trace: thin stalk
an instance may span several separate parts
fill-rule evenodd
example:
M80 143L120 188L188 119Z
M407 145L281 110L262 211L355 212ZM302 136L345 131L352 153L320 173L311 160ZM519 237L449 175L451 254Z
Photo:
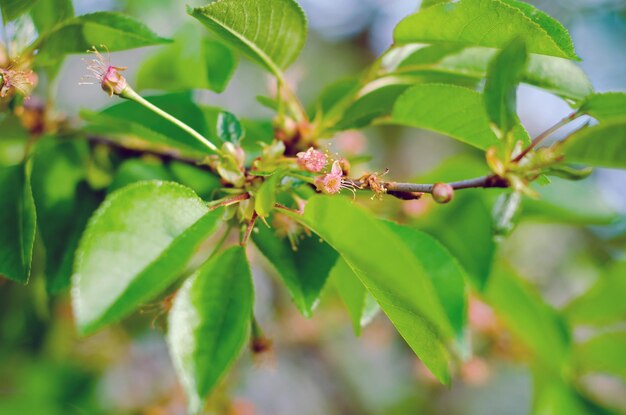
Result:
M210 211L217 209L217 208L229 206L251 198L249 193L243 193L229 198L219 200L209 204L208 206Z
M254 226L258 217L258 215L255 210L253 214L251 219L244 234L241 242L241 246L245 247L254 228Z
M485 176L476 178L448 183L454 190L457 190L473 188L499 188L508 187L508 183L504 180L496 176ZM409 192L432 193L435 184L398 183L393 181L389 183L383 183L384 187L388 190L404 192Z
M578 112L573 112L573 113L559 121L559 122L537 136L528 147L512 160L513 162L517 163L520 161L532 150L545 139L551 135L559 129L577 118L582 114Z
M131 88L130 87L126 87L119 96L135 102L150 110L160 116L176 125L191 135L212 151L218 154L222 153L215 144L214 144L197 131L182 121L156 106L151 103L142 97Z

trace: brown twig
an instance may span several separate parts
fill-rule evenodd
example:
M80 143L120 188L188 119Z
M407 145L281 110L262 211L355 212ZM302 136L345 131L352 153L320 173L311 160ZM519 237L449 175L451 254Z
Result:
M201 159L185 156L175 149L167 149L159 150L148 148L131 148L118 141L104 137L98 136L87 136L87 140L92 143L105 145L119 150L131 156L135 156L139 157L145 155L151 155L166 160L174 160L193 165L199 168L211 171L213 170L207 165L202 163Z
M215 204L209 206L209 211L211 211L221 207L229 206L236 203L246 200L250 198L250 194L248 193L242 193L231 198L225 199Z
M242 238L241 245L245 247L250 236L253 230L255 224L258 217L258 215L255 210L252 216L245 233Z
M395 197L405 200L418 199L421 193L432 193L435 184L402 183L398 182L382 182L381 185L386 189L386 193ZM505 188L510 186L507 180L496 175L488 175L488 176L448 183L454 190L458 190L472 188ZM357 180L343 179L350 182L355 188L363 190L370 187L365 183Z

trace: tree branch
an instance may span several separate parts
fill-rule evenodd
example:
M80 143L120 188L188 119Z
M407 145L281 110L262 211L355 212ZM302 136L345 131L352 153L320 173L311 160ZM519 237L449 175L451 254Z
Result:
M385 189L387 194L405 200L418 199L424 193L432 193L435 184L402 183L400 182L381 182L377 184ZM505 179L496 175L489 175L476 178L448 183L454 190L474 188L505 188L509 187L509 182ZM346 179L347 182L356 188L363 190L372 188L368 181Z

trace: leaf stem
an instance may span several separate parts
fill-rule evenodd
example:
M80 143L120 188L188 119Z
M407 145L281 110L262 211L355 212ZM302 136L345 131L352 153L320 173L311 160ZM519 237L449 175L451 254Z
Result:
M225 207L246 200L250 198L250 194L248 193L243 193L233 197L220 200L213 204L209 204L209 210L211 211L221 207Z
M518 163L532 150L545 139L562 127L582 115L582 114L578 112L574 112L569 115L561 120L557 123L537 136L526 149L525 149L517 156L511 162Z
M127 86L120 95L120 97L128 99L137 103L176 125L191 135L212 151L221 155L221 152L215 144L214 144L197 131L185 123L151 103L134 91L131 87Z
M245 247L254 228L254 226L258 217L258 215L256 211L253 214L251 219L244 234L241 242L241 246Z

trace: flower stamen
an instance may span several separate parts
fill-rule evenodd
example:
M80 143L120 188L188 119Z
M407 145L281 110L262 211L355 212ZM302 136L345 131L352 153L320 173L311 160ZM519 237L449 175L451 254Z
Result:
M88 74L81 78L79 85L92 85L98 83L102 86L100 87L111 96L116 95L121 95L128 86L126 80L120 73L128 68L126 67L111 66L110 61L110 54L108 48L104 45L99 45L108 52L106 58L101 54L95 46L86 51L89 53L93 53L96 57L89 60L83 59L85 63ZM88 80L95 80L93 82Z

